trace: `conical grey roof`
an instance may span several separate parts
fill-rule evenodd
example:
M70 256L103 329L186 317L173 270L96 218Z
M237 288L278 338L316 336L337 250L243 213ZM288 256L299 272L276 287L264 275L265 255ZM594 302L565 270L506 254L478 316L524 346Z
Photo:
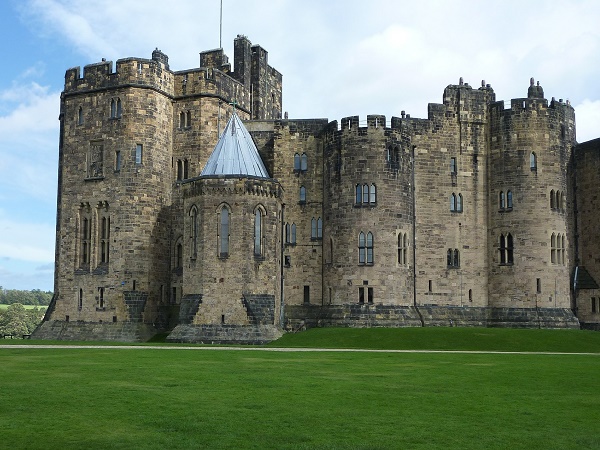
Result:
M264 178L270 178L252 138L240 119L234 111L227 124L225 129L200 175L203 176L220 176L233 175L252 176Z

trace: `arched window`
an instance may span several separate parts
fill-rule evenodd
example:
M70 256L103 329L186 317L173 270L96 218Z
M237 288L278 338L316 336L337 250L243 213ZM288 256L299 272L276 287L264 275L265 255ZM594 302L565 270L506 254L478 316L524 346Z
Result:
M447 252L447 267L451 267L452 265L452 257L453 259L452 249L448 249Z
M408 243L408 238L406 232L403 236L403 246L404 250L403 255L403 259L402 263L403 265L407 265L407 261Z
M394 168L398 170L401 168L400 163L400 152L397 146L394 149Z
M108 264L109 260L110 231L110 217L105 216L100 219L100 263L104 264Z
M120 98L118 98L116 104L116 118L121 118L122 116L122 104Z
M114 99L111 99L110 106L110 118L116 118L116 103Z
M355 203L358 204L362 203L362 186L361 184L357 184L355 190Z
M513 255L513 238L510 232L507 236L506 243L506 253L507 251L506 260L507 264L513 264L514 260Z
M81 225L81 265L86 266L90 264L91 248L91 220L87 217L83 217Z
M306 201L306 188L303 186L301 186L300 189L299 197L299 201L302 203L305 203Z
M472 302L472 289L469 289L468 294L468 298L469 302Z
M458 249L454 249L453 256L453 266L458 268L459 266L460 268L460 258L459 251Z
M535 152L531 152L530 157L530 168L532 171L536 171L537 169L537 157Z
M183 266L183 245L179 242L176 247L176 268L182 268Z
M182 112L180 112L179 122L179 126L180 128L184 128L185 126L185 114L182 110Z
M194 205L190 210L190 230L191 244L190 253L192 259L196 259L197 255L198 239L198 211Z
M456 194L454 193L452 193L450 197L450 210L451 212L455 212L457 210L456 208L457 206L456 201L457 203Z
M463 203L462 194L459 193L457 197L456 198L456 211L458 212L462 212L463 210Z
M311 239L316 239L317 237L317 222L315 218L313 217L311 221Z
M500 238L499 252L500 254L500 264L506 264L506 240L505 236L501 233Z
M552 233L551 238L551 262L552 264L556 264L557 260L556 256L557 248L556 241L556 237L554 233Z
M502 191L500 191L499 196L499 208L501 209L505 209L505 193Z
M369 202L369 186L366 184L364 184L362 189L363 191L363 197L362 201L364 204L368 204Z
M318 239L322 239L322 229L323 223L321 217L319 217L317 221L317 237Z
M561 255L561 264L564 265L565 265L565 237L564 233L561 237L560 249Z
M371 184L370 188L369 197L370 195L369 202L373 204L376 203L376 188L375 184Z
M189 163L188 159L184 159L183 164L183 179L187 179L189 174Z
M191 127L191 111L188 110L186 114L186 127Z
M368 264L373 264L373 234L370 232L367 233L366 242L366 251L367 249L366 262Z
M561 209L560 196L560 191L557 190L555 194L555 207L558 211L559 210Z
M366 260L366 240L364 232L360 232L359 235L359 246L358 244L359 250L359 264L365 264Z
M78 125L82 125L83 123L83 110L81 106L80 106L78 110L78 117L77 121Z
M294 222L291 227L291 244L296 244L296 225Z
M263 254L262 241L262 213L261 209L257 208L255 212L254 227L254 256L260 256Z
M564 194L561 190L560 197L559 208L562 210L564 210L565 206L564 199Z
M399 233L397 238L398 252L398 257L397 262L401 265L406 265L407 261L407 250L408 252L407 244L408 242L406 233Z
M550 207L551 209L555 209L556 208L555 203L555 197L554 190L551 190L550 195Z
M177 180L182 180L183 176L183 165L181 160L177 160Z
M228 209L226 206L222 206L220 213L220 228L219 249L219 253L220 257L228 257L229 255L230 226L230 214Z
M307 169L307 156L304 152L301 156L301 160L300 169L302 171L306 171Z
M512 191L508 190L510 191L507 191L507 207L508 209L512 209L513 205L513 198Z
M295 171L299 171L300 169L300 156L297 152L294 156L294 169Z
M391 162L392 154L392 148L390 147L389 146L386 150L386 162Z
M290 224L288 223L286 223L285 228L285 243L288 244L290 243Z
M79 289L78 300L78 310L80 311L82 310L83 302L83 290L81 289Z

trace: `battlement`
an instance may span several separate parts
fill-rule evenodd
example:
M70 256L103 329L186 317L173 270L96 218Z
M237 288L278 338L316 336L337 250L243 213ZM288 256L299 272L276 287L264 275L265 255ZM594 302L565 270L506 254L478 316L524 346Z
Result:
M84 66L82 76L80 66L71 68L66 71L64 93L80 92L117 87L123 85L148 86L172 95L173 88L173 74L169 69L167 56L157 49L152 53L153 59L134 58L117 59L116 68L113 72L113 62L105 60Z
M402 116L400 117L393 116L390 121L390 126L388 127L387 121L385 115L367 115L365 120L360 120L360 116L350 116L342 118L339 124L337 120L330 122L328 126L328 131L349 131L364 132L370 129L373 130L377 129L386 130L401 130L402 126L412 119L402 110Z

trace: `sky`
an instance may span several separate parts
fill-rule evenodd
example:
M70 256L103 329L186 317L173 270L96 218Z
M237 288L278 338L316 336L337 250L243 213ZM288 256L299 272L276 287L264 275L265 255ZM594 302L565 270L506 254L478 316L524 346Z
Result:
M178 0L174 2L150 0L7 0L0 2L0 29L3 35L4 64L0 76L0 286L6 289L53 289L55 229L59 135L59 106L65 71L71 67L130 57L150 58L155 47L167 54L172 71L199 67L199 52L222 47L233 63L233 40L240 33L269 52L269 63L283 74L283 107L290 119L325 118L338 121L343 117L359 115L362 122L368 114L384 114L388 119L405 111L413 117L427 118L427 103L441 103L444 88L462 78L476 89L484 79L495 91L497 100L525 97L531 76L541 83L547 98L570 100L576 111L578 143L600 137L600 2L568 0L439 1L361 0L222 0L222 27L220 27L220 0Z

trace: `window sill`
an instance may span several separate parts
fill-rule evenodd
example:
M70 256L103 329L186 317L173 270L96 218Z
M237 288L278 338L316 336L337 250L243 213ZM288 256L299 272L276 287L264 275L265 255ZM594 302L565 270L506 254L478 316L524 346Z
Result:
M97 181L104 180L105 177L103 176L98 176L94 177L87 177L83 180L87 182L90 181Z
M498 265L503 266L512 266L515 264L513 263L501 263Z
M287 242L286 241L285 246L292 246L292 247L296 246L296 242Z
M361 266L366 266L370 267L374 266L374 263L360 263L359 261L358 265Z
M224 259L228 259L229 255L228 253L220 253L219 255L219 259L226 260Z
M322 237L311 237L311 241L322 241Z
M505 208L499 208L498 212L500 213L511 212L512 212L513 208L512 207L509 207Z
M356 208L365 208L378 206L376 202L369 202L367 203L355 203L354 206Z

